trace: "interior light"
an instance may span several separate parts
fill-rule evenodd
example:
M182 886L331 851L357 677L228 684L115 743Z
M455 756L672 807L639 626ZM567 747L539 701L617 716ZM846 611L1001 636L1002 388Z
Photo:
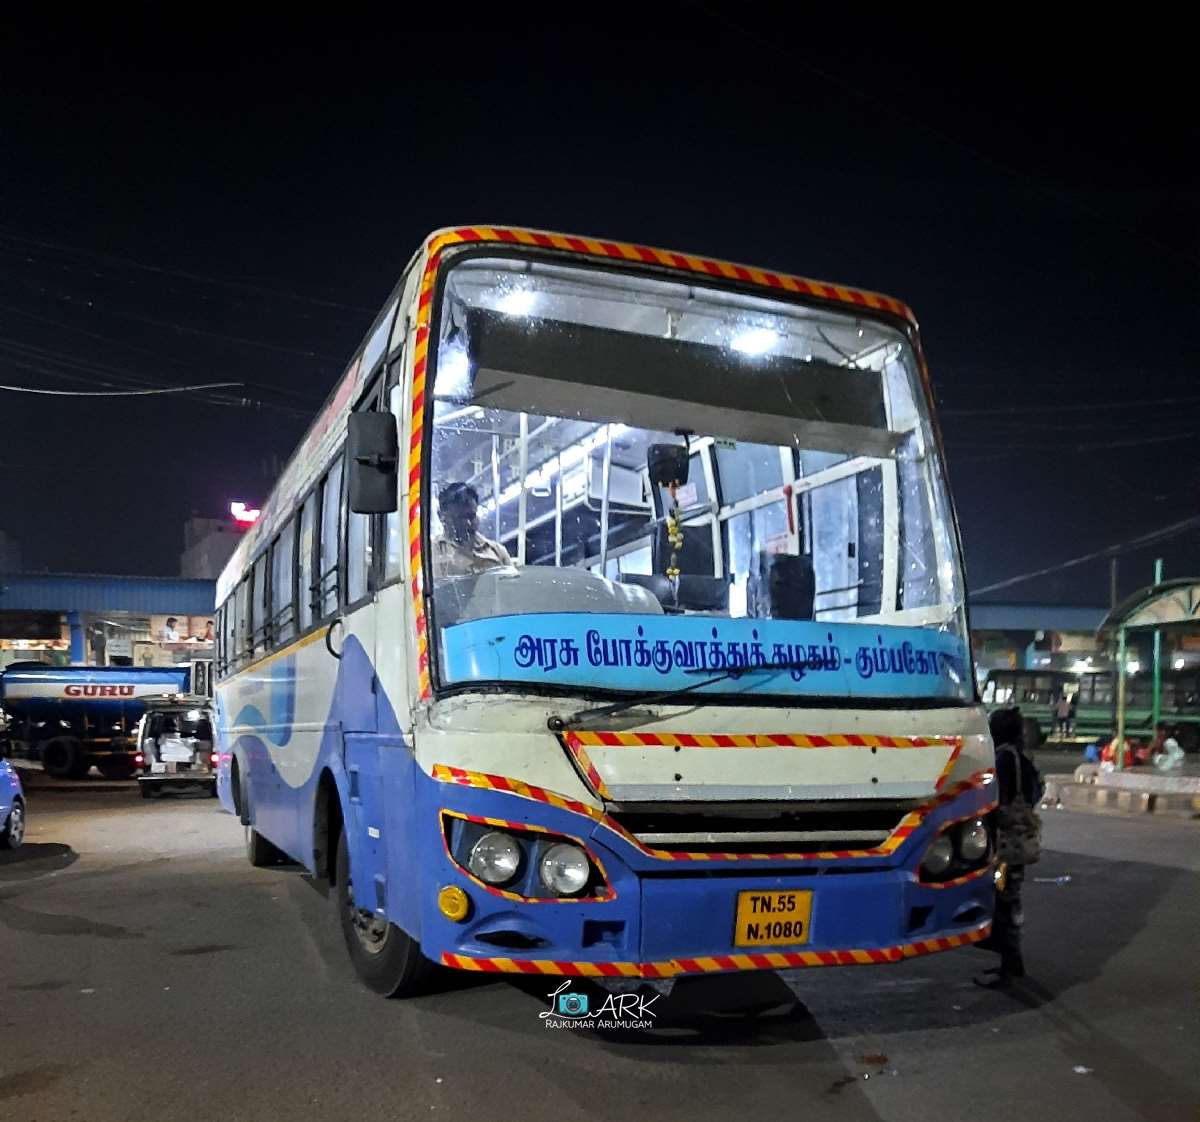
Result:
M756 327L741 332L732 339L731 346L736 351L751 356L757 356L767 353L776 347L780 340L780 335L771 328L761 327Z
M1186 663L1184 658L1180 657L1175 659L1172 665L1175 670L1180 670L1184 669Z
M530 314L536 304L537 294L533 290L522 288L517 288L511 290L503 295L496 305L503 314L518 316Z
M1140 662L1137 660L1129 660L1126 665L1127 674L1136 674L1140 669Z
M1071 669L1072 673L1078 674L1082 674L1087 672L1091 669L1089 661L1085 660L1076 660L1072 665Z
M450 398L464 397L469 393L471 384L469 359L465 350L455 346L444 346L439 350L435 393L439 396Z

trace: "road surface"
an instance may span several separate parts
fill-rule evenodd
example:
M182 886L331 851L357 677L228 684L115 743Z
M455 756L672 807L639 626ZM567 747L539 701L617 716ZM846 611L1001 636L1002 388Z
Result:
M195 1120L521 1118L523 1122L612 1119L909 1120L1192 1119L1200 1105L1200 1012L1195 991L1200 923L1200 824L1051 813L1046 822L1047 857L1031 874L1054 883L1028 883L1027 984L1009 995L978 989L970 977L992 958L976 948L886 966L686 980L658 1002L654 1030L611 1035L543 1028L548 983L446 976L441 991L407 1002L385 1001L364 990L351 974L328 902L297 868L253 870L243 857L241 827L210 798L188 796L144 802L129 786L47 788L33 780L27 848L0 860L0 1117L6 1120Z

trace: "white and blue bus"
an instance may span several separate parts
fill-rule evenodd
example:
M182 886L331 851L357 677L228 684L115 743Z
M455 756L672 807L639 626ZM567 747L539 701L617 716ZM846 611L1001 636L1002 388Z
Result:
M435 964L464 970L631 979L669 979L683 974L897 961L978 941L990 931L995 876L993 752L971 665L958 538L915 320L891 297L661 250L511 228L471 227L433 233L415 257L218 582L219 796L244 825L253 864L291 858L331 885L352 964L369 987L388 995L414 992Z

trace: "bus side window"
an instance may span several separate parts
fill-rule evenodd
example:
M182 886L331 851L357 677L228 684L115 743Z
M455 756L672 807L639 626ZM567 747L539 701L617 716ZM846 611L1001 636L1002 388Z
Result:
M264 552L253 565L252 577L249 635L251 655L261 653L268 648L269 625L266 618L267 612L267 575L268 557Z
M238 584L234 597L234 644L231 663L234 668L240 667L249 651L248 636L248 602L249 580L247 576Z
M402 519L406 497L402 494L399 498L397 511L389 513L385 516L384 538L385 542L384 577L385 581L401 578L403 556L407 549L408 539L407 529ZM405 401L402 385L398 382L390 388L388 396L390 412L399 424ZM401 479L407 478L407 465L402 464Z
M304 502L300 515L297 550L299 617L299 627L301 631L307 630L314 622L315 584L313 573L313 564L316 492L312 491Z
M992 704L995 698L996 684L994 680L990 679L985 684L982 700L986 704Z
M346 573L347 587L346 600L348 604L354 604L365 598L370 590L369 579L372 561L371 525L372 515L348 512Z
M293 582L294 522L289 520L276 540L272 549L271 608L269 616L276 645L285 643L295 634L295 617L293 605Z
M322 618L333 615L337 610L339 601L340 573L339 537L342 462L340 455L323 480L321 502L321 524L319 548L318 575L320 613Z

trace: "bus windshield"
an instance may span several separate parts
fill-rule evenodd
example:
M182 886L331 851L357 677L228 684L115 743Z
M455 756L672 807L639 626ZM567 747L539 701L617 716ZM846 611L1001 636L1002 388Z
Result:
M668 689L695 681L695 674L739 665L788 664L793 669L723 681L713 693L972 699L956 538L914 352L902 330L874 318L686 282L517 257L462 258L443 276L434 362L427 555L438 685L508 682L598 692Z

